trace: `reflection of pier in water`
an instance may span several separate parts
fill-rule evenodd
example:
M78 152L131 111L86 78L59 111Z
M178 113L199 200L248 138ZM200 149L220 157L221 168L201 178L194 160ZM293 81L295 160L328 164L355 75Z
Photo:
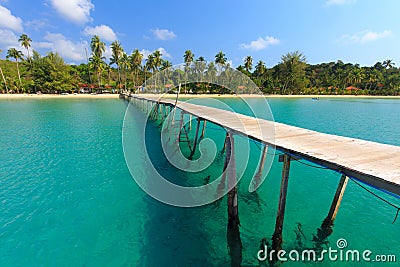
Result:
M264 147L254 180L256 187L261 182L260 178L269 145L284 154L278 159L283 165L280 194L275 229L272 238L272 249L277 251L282 248L282 235L291 160L303 159L335 171L342 175L327 216L323 221L314 238L317 250L322 248L327 238L332 232L332 227L340 205L349 177L379 189L400 196L400 147L368 141L322 133L279 123L256 118L224 110L167 99L162 99L156 96L126 95L121 95L122 98L132 101L143 108L149 114L152 119L156 120L161 116L163 120L176 107L180 112L180 120L176 122L180 124L177 142L187 142L191 152L188 159L192 160L198 141L204 137L206 121L211 122L226 129L226 137L223 149L225 153L224 171L228 167L217 190L226 190L226 179L229 186L236 183L236 171L234 143L234 135L242 135L262 143ZM240 224L238 210L238 191L236 185L228 193L228 216L227 239L232 266L240 266L242 259L242 246L239 228ZM186 125L183 125L183 118L185 114L190 116L188 128L192 127L192 116L197 117L196 133L193 141L189 140ZM203 121L200 138L199 135L201 125ZM168 125L175 123L167 121ZM228 165L229 160L234 161Z

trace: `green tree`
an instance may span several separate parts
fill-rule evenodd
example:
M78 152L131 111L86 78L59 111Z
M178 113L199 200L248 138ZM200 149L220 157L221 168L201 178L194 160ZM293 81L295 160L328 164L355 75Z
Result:
M138 72L140 71L143 59L143 54L137 49L135 49L132 53L130 57L130 62L131 66L132 74L135 73L135 77L136 79L134 81L133 76L132 76L132 80L135 86L138 82Z
M218 64L219 68L220 68L219 72L221 73L222 72L222 68L226 65L227 59L225 54L221 51L215 56L215 63Z
M393 60L389 59L384 61L383 60L382 66L387 69L393 68L395 66L395 62L394 64Z
M30 54L29 49L31 45L30 45L32 41L32 39L27 36L29 35L23 34L19 37L19 40L18 40L21 44L21 46L25 48L27 51L28 56L28 60L30 60Z
M122 47L120 42L116 41L115 41L111 43L112 55L110 59L110 65L115 64L117 65L118 73L118 77L119 87L121 84L121 75L120 71L121 63L121 59L124 53L124 51Z
M6 90L6 93L8 93L8 88L6 80L3 72L1 66L0 68L0 73L2 77ZM2 52L1 48L0 50L0 54Z
M105 43L101 41L99 37L96 34L91 40L91 44L90 46L92 51L92 55L90 59L89 59L98 79L98 83L99 89L101 86L101 74L105 67L103 66L105 65L104 61L103 52L104 54L106 48Z
M252 67L253 62L253 58L251 56L247 56L244 61L244 66L247 72L249 73L253 66Z
M45 57L41 57L35 50L33 53L32 62L34 66L33 71L34 83L40 86L40 90L45 93L50 93L71 92L77 86L76 81L71 74L73 69L70 66L66 65L63 59L59 54L51 52L46 55Z
M21 51L14 49L16 48L11 48L7 51L7 55L6 57L7 59L12 58L14 58L16 62L16 66L18 75L19 82L18 91L18 93L21 86L21 77L20 73L18 60L22 60L23 59L23 55Z
M299 50L294 52L290 52L282 56L280 66L281 81L283 82L283 85L281 93L283 94L287 93L288 89L291 93L298 93L301 89L305 88L306 82L305 70L306 66L306 58Z
M186 50L184 54L185 70L185 93L187 93L187 88L186 86L188 78L188 74L190 70L190 66L194 59L194 55L191 50Z

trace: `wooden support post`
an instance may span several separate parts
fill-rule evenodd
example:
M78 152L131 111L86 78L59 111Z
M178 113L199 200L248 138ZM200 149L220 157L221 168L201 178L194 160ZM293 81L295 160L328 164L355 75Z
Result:
M228 205L228 228L236 227L240 224L239 220L238 207L238 192L237 188L236 169L235 153L234 146L234 139L232 133L229 133L229 139L227 145L226 162L229 161L227 172L228 180L228 187L232 189L228 193L227 203Z
M190 131L192 127L192 116L190 113L189 118L189 129L188 127L189 131Z
M179 144L181 132L183 125L183 113L181 110L180 115L180 124L178 130L177 143Z
M262 171L263 171L266 158L268 149L268 145L265 144L262 152L261 159L260 161L258 170L254 177L254 180L257 187L260 183L260 180L262 175Z
M288 184L290 165L291 157L287 154L286 153L283 157L283 166L281 183L280 194L278 209L275 228L275 231L272 238L272 250L273 248L276 252L277 251L281 250L283 241L282 238L282 232L283 228L284 218L286 203L286 198L287 194Z
M204 120L203 123L202 133L201 134L200 139L203 139L204 137L205 130L206 126L206 122L208 121Z
M201 119L199 118L197 118L197 124L196 131L194 139L194 146L192 151L191 152L191 153L188 158L190 160L192 160L196 150L198 140L198 136L200 125Z
M228 144L230 141L230 136L228 131L227 130L226 135L223 151L227 150L224 163L222 176L221 181L218 186L217 191L218 189L218 195L221 195L225 193L226 181L226 169L229 162L230 154L230 148L229 151L229 155L228 153L227 146L228 148Z
M227 141L229 137L229 133L227 131L226 135L223 148L222 151L222 153L224 153L226 149L227 145Z
M340 181L338 186L329 211L328 215L323 222L323 226L332 226L337 214L340 205L343 197L344 192L346 188L348 181L349 178L345 175L343 174L341 177Z

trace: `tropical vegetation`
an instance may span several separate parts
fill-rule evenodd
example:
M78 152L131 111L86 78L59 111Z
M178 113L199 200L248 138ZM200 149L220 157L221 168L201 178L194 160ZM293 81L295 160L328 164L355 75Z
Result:
M349 94L372 95L400 95L400 70L390 58L378 63L371 67L340 61L317 64L308 64L305 55L299 51L290 52L282 56L280 62L274 66L268 67L263 60L254 61L252 56L246 56L243 61L236 69L248 77L254 82L252 87L244 80L232 81L233 72L229 65L227 56L221 51L216 54L214 60L207 62L203 56L196 58L192 50L186 50L182 58L184 62L183 68L172 68L172 63L163 57L162 53L159 49L145 56L137 48L129 55L118 40L111 43L111 56L108 61L104 56L106 49L106 44L97 36L93 36L90 43L90 55L87 62L79 65L72 65L66 64L62 57L55 52L50 52L45 55L41 55L36 51L30 51L32 39L24 33L19 39L22 50L26 50L26 57L19 49L11 48L6 51L6 60L0 60L0 93L23 93L30 92L55 93L79 91L111 91L128 90L133 91L142 90L142 84L153 90L163 90L179 83L185 84L184 89L186 93L229 93L228 86L239 92L253 93L259 91L268 94ZM149 80L151 76L162 72L160 77ZM188 80L196 80L196 83L187 83ZM257 90L253 89L255 83Z

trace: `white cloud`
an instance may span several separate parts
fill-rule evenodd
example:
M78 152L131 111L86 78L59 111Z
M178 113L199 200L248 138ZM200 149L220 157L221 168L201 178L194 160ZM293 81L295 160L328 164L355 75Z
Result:
M385 30L382 32L374 32L369 30L365 30L360 32L359 32L352 35L344 35L339 39L343 42L348 43L360 43L362 44L374 41L392 36L392 32L389 30Z
M0 5L0 28L5 28L10 29L17 32L23 32L22 19L13 15L12 14L10 10Z
M43 28L50 25L49 24L47 20L33 19L35 20L28 21L24 24L29 28L31 28L37 31L38 31L42 28Z
M109 26L105 25L98 25L100 26L92 27L86 27L84 30L84 34L88 36L91 36L96 35L100 37L100 39L103 39L107 41L111 42L117 39L117 35L115 33Z
M164 48L160 47L161 48L156 49L161 52L162 56L166 58L171 58L171 56Z
M146 59L147 59L148 56L153 53L157 50L161 52L162 56L162 57L167 58L172 58L172 56L163 48L161 47L153 51L148 50L144 49L141 50L140 53L143 54L143 58Z
M279 44L280 43L279 39L269 36L267 36L264 38L261 37L254 41L252 41L248 44L241 44L240 46L245 49L248 49L256 51L264 49L271 45Z
M50 48L54 51L58 52L63 58L75 61L81 61L86 60L85 52L85 48L88 46L88 42L74 42L68 39L61 34L57 33L49 33L43 38L48 42L42 42L38 44L45 48Z
M156 28L158 29L151 29L151 31L156 39L163 40L168 40L176 38L176 34L173 32L166 29L160 29Z
M12 47L19 48L20 48L19 42L18 41L18 37L12 31L5 29L0 29L0 43L8 48Z
M335 5L339 5L352 4L356 2L356 0L327 0L326 3L326 5L330 6Z
M51 0L51 4L56 11L68 20L78 24L83 24L88 22L92 20L90 13L94 8L94 6L90 0Z

